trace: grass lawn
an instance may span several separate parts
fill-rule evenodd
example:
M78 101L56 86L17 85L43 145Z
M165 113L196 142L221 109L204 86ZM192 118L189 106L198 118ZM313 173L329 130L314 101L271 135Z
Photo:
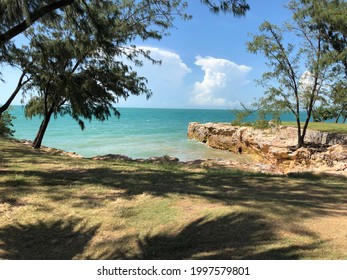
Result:
M343 133L347 134L347 124L336 123L318 122L310 122L308 128L308 129L326 132L339 133ZM282 125L291 126L297 127L295 126L297 126L295 122L282 122ZM305 123L302 123L302 127L304 124Z
M95 161L87 159L78 159L43 153L5 139L0 140L0 259L347 259L347 191L346 178L309 175L275 176L222 169L207 169L175 164L160 165L122 161Z

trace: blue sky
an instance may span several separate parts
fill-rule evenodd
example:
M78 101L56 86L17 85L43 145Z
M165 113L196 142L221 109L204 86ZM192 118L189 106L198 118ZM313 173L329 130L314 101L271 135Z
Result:
M235 18L230 15L215 15L209 12L206 6L202 6L199 0L189 0L188 13L193 15L193 19L189 21L176 20L176 28L171 30L171 35L160 41L137 42L137 46L150 50L154 58L162 60L161 66L147 63L141 68L137 69L139 74L146 77L149 81L148 86L153 90L153 96L148 100L143 96L131 96L127 101L120 101L119 107L177 108L231 109L239 106L240 102L249 103L262 95L263 89L254 83L266 69L264 58L247 52L246 44L251 38L250 33L257 34L259 25L265 20L278 24L290 19L290 12L284 7L289 0L269 0L265 1L253 0L248 1L251 7L245 18ZM16 85L20 73L11 68L2 68L2 74L7 83L1 84L0 103L4 102ZM21 95L15 99L14 104L20 104Z

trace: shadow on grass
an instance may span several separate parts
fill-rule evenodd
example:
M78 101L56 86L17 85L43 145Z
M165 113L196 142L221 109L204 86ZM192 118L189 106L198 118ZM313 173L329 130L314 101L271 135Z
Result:
M283 245L277 248L267 249L272 244L279 243L272 227L262 216L253 214L243 213L236 213L211 220L206 217L197 220L188 225L175 235L162 234L151 236L147 236L138 240L138 251L135 255L132 251L121 250L117 249L117 243L113 244L114 251L105 251L101 258L110 259L198 259L299 259L302 255L302 251L315 249L317 244L313 241L311 243L300 246ZM100 251L112 248L112 244L106 244L97 249ZM306 232L301 235L312 239L311 232Z
M14 161L19 161L23 163L28 162L26 163L33 164L41 164L45 162L56 161L58 158L61 161L65 161L67 162L72 160L72 158L66 157L61 157L57 158L53 153L48 153L41 150L36 150L29 146L23 144L14 139L8 139L0 137L1 148L6 152L0 156L0 167L1 165L5 166Z
M39 191L52 200L62 203L69 200L73 194L76 201L72 207L89 209L101 207L110 201L115 202L120 195L124 199L131 199L144 193L160 197L175 195L198 197L223 205L241 206L249 212L232 214L214 219L207 217L195 221L187 225L177 233L169 234L165 233L138 237L135 233L118 240L105 240L93 251L100 254L89 258L118 259L299 259L305 256L304 251L313 250L321 245L321 241L305 230L295 232L295 236L302 236L306 243L285 243L277 236L274 222L269 221L270 214L281 216L284 220L289 216L289 223L299 218L320 215L347 215L347 198L346 179L335 176L274 176L226 170L208 169L204 170L186 169L176 165L153 165L119 161L101 162L75 160L52 156L41 159L38 154L28 151L21 158L17 155L5 155L10 168L13 156L13 168L0 169L2 203L17 207L21 206L23 193L34 193ZM53 222L39 222L32 224L7 226L0 229L0 258L15 259L68 259L79 258L79 254L83 255L84 249L97 231L99 227L87 227L79 220L60 220ZM82 192L86 186L97 186L96 190L91 190ZM133 244L135 239L138 251L129 248L129 244ZM50 163L41 170L40 164ZM54 208L41 211L50 211L54 214ZM65 165L53 165L64 161ZM108 190L118 190L111 194Z
M31 260L61 260L78 258L91 259L177 259L271 259L299 259L303 257L306 250L313 250L321 246L323 242L317 242L313 234L309 232L302 232L300 236L308 238L310 241L302 245L281 245L273 227L262 215L243 213L237 213L213 219L206 217L198 219L184 227L179 233L172 235L164 234L150 235L140 238L133 236L127 236L122 240L105 240L92 249L98 255L86 256L85 249L98 230L98 226L88 227L78 219L65 221L61 220L53 222L39 222L32 224L8 226L0 230L0 259ZM137 238L137 250L128 247L128 243ZM275 248L268 249L271 244L280 244Z
M70 187L82 187L86 185L102 186L123 191L118 195L131 200L136 195L145 193L163 197L173 194L196 195L228 205L237 205L259 209L263 208L274 213L283 215L290 214L297 214L307 217L318 214L323 216L327 211L331 212L337 210L341 215L341 210L347 213L347 191L345 178L329 175L319 176L315 175L309 176L307 174L286 176L274 176L223 170L211 170L199 171L180 169L176 166L155 166L122 162L113 162L111 167L98 166L77 168L71 165L63 170L56 170L42 171L38 170L10 171L4 171L0 173L8 178L4 183L7 191L3 193L11 196L14 190L21 193L30 189L32 182L29 178L35 178L40 186L46 188L47 194L52 199L58 201L68 199L71 195ZM91 202L79 204L98 206L96 199L87 195L83 199Z
M96 232L99 227L87 227L78 219L65 221L61 220L50 222L46 222L40 221L33 224L18 224L5 227L0 230L0 258L4 259L27 260L65 260L72 259L84 251L85 248Z

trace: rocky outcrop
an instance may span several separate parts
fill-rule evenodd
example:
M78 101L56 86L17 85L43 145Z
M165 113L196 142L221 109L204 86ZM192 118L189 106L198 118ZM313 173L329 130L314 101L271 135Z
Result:
M342 145L347 145L347 134L343 134L327 132L314 131L308 130L305 140L307 141L305 142L321 145L337 145L335 144Z
M336 144L328 147L318 147L320 148L309 147L301 148L292 153L289 154L291 160L285 162L288 164L287 171L290 172L295 171L299 171L303 172L310 171L322 172L339 173L347 175L347 146L345 145Z
M284 158L288 158L288 151L287 147L295 145L294 136L295 131L290 128L283 130L281 128L281 133L275 132L272 130L261 130L250 127L243 127L231 126L230 124L218 123L208 123L204 124L196 123L190 123L188 129L188 137L191 139L195 139L208 145L213 148L231 151L237 153L245 153L256 154L262 157L265 155L267 157L274 157L279 159Z
M124 155L114 154L108 154L106 155L101 156L97 156L90 158L93 160L101 160L105 161L110 160L119 160L137 162L157 163L175 163L179 162L179 159L175 157L169 156L168 155L157 157L158 156L151 157L147 159L140 158L138 159L133 159L129 157Z
M338 171L347 172L347 135L307 130L305 142L309 144L307 147L295 150L297 135L297 129L293 127L279 126L274 126L269 129L257 129L250 127L239 127L224 123L208 123L204 124L196 123L190 123L188 129L188 137L204 143L213 148L228 150L232 152L253 154L258 161L275 165L283 172L308 171Z

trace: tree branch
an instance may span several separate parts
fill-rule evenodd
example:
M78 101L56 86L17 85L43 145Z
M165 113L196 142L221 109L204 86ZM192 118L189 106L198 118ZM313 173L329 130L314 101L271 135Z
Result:
M74 1L75 0L59 0L61 1L54 2L45 6L42 7L32 13L30 13L29 18L26 19L21 22L6 32L2 34L0 34L0 43L2 43L6 42L10 40L27 29L28 28L34 23L41 18L47 14L58 9L71 5Z
M23 82L23 80L27 73L23 72L20 78L16 88L11 95L7 101L4 105L0 107L0 118L2 114L2 113L7 110L14 99L22 87L26 84L31 80L31 77L27 78L28 79Z

